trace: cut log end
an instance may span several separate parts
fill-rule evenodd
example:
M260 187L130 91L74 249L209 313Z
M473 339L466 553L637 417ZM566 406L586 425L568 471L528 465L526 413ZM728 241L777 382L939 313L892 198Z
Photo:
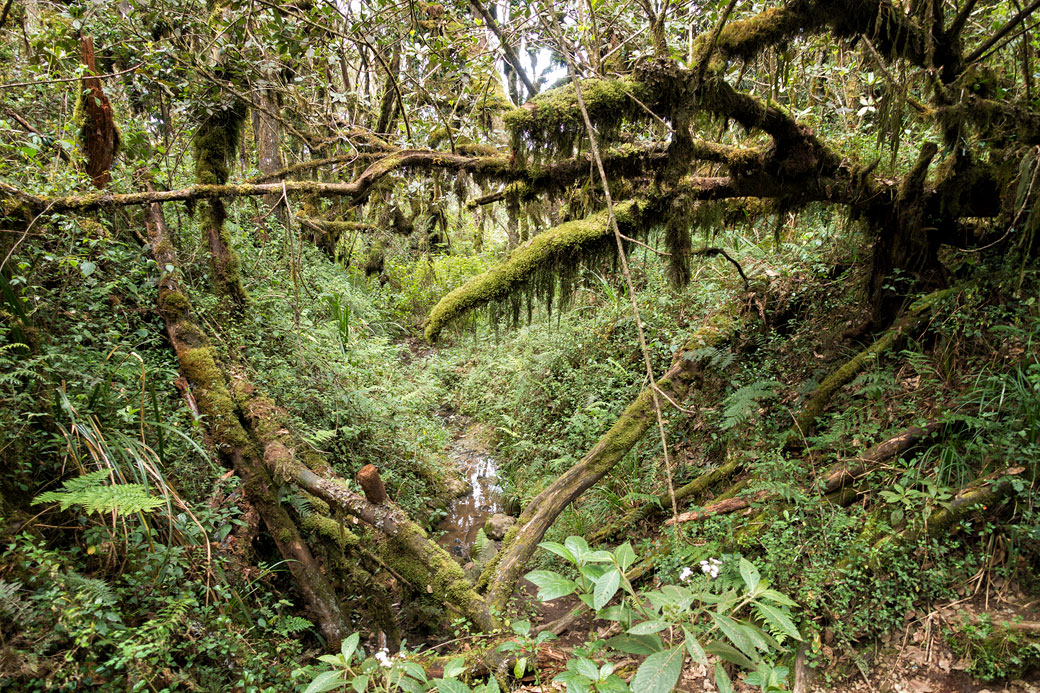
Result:
M357 481L361 487L368 502L374 505L381 505L386 503L387 497L385 486L379 474L377 466L371 464L367 464L357 473Z

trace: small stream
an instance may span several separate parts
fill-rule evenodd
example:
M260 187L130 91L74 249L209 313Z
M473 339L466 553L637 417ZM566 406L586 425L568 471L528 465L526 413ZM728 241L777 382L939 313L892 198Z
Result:
M496 460L491 456L477 434L475 427L470 426L462 437L447 451L470 486L470 492L451 501L448 507L448 514L437 527L443 533L437 540L438 544L457 557L466 559L479 529L483 527L487 518L493 514L502 511L503 491L498 473Z

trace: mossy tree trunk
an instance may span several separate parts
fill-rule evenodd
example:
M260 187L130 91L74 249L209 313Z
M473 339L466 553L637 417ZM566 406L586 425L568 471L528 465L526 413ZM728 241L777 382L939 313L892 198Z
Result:
M165 223L161 205L154 203L146 207L146 226L153 256L159 268L174 268L172 272L166 270L160 280L158 306L182 372L191 387L200 413L205 417L208 437L220 459L240 476L247 499L257 510L294 578L311 614L331 647L335 649L352 628L349 618L291 517L277 500L277 487L265 465L265 451L261 452L254 435L243 426L239 408L232 397L224 371L217 364L215 349L192 316L192 308L177 279L179 262Z
M203 185L223 185L227 182L241 136L241 130L248 113L244 103L236 101L232 106L222 107L204 118L196 134L195 148L196 158L196 183ZM248 296L241 282L238 257L233 248L230 236L225 226L226 210L223 198L213 197L202 204L204 238L209 251L213 287L216 294L228 303L234 312L242 312L248 301Z

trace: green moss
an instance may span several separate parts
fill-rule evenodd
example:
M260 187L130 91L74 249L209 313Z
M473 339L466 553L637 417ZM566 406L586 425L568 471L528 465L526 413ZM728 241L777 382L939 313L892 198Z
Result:
M586 136L584 123L573 83L544 92L523 106L506 113L505 123L512 135L514 149L520 152L527 148L550 154L571 149L577 141ZM603 140L611 140L625 123L650 120L651 116L638 102L647 103L652 95L645 85L631 77L618 80L594 79L581 80L581 92L590 119Z
M237 101L233 106L219 110L209 115L198 128L195 140L196 170L196 182L203 184L222 185L227 181L241 135L242 128L247 115L247 109L244 103Z
M359 537L349 530L334 518L319 514L315 512L307 515L303 518L301 524L306 530L329 540L342 549L358 546L360 542Z
M426 534L417 524L408 523L399 527L397 534L389 538L380 550L383 560L415 587L429 592L443 602L453 605L480 627L489 628L493 626L480 598L458 564L447 553L440 549L425 552L421 560L414 556L415 546L425 543Z
M223 373L216 365L215 350L211 345L184 349L178 355L182 371L192 387L200 412L208 418L209 429L215 443L222 448L244 448L250 445L249 438L238 420L235 405L225 384Z
M161 294L159 298L159 309L168 322L174 323L179 322L189 317L192 309L189 301L185 295L178 291L168 291Z
M534 289L551 302L561 276L563 281L589 258L610 249L615 242L605 210L581 220L568 222L539 234L528 244L514 251L504 262L471 280L442 298L430 313L425 332L427 340L435 341L446 326L469 311L493 302L499 302L509 299L514 301L514 314L518 314L520 294L524 289ZM632 200L615 205L614 210L619 227L626 236L643 232L638 228L642 217L640 205ZM565 284L560 292L561 297L568 288Z

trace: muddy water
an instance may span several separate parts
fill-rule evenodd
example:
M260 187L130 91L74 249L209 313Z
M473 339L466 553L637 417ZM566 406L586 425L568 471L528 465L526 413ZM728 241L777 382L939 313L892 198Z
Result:
M455 556L466 558L479 530L491 515L502 510L502 499L503 493L495 459L488 452L472 427L448 452L472 489L468 493L453 500L449 506L447 515L437 527L443 534L438 538L437 543Z

